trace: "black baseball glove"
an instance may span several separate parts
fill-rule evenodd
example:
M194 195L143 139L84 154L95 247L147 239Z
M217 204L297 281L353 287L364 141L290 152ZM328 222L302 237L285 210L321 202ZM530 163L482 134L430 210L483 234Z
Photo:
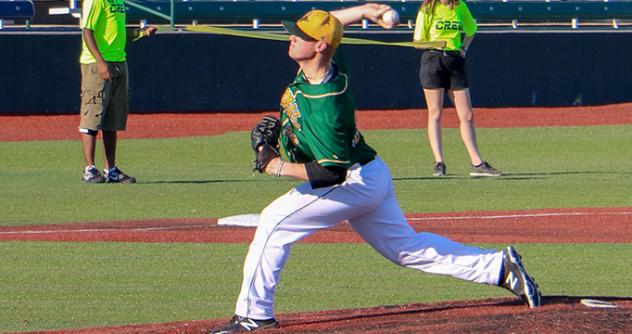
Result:
M255 155L255 159L253 162L253 171L259 171L260 173L264 173L266 167L271 160L279 156L279 151L278 151L281 126L280 120L272 116L265 116L254 127L251 132L251 145Z

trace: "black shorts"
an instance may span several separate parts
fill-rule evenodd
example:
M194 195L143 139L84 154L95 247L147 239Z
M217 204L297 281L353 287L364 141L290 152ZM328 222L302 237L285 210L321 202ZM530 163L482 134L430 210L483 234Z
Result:
M458 51L441 51L429 50L424 52L421 58L421 65L419 73L420 81L423 88L432 89L443 88L449 90L456 90L468 88L465 70L466 59L460 56Z

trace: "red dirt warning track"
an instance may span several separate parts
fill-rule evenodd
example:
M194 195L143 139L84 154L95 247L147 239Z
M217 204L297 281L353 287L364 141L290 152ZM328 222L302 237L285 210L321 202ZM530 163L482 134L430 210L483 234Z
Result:
M475 108L476 128L534 127L543 126L576 126L632 124L632 103L605 106L549 108ZM233 131L248 131L264 115L277 113L275 111L256 113L171 114L131 114L128 123L128 131L120 132L120 138L158 138L217 135ZM48 116L0 116L0 141L57 140L79 140L77 129L79 119L78 115ZM402 110L364 110L357 113L359 129L403 129L424 128L427 123L427 113L419 109L406 109ZM448 128L457 128L459 123L455 110L447 108L442 118L442 126Z

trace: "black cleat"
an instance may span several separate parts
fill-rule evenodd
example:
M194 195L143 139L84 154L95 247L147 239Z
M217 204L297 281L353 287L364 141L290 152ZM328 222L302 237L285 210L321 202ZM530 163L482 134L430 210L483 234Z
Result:
M278 322L274 318L265 320L257 320L239 316L235 314L228 324L222 327L211 330L208 334L225 334L246 332L253 331L261 329L270 328L274 328L278 327Z

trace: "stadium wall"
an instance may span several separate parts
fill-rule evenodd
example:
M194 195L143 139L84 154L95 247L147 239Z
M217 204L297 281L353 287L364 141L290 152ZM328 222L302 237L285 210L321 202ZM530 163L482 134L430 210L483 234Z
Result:
M509 32L483 32L477 35L468 55L469 79L474 107L509 107L595 105L628 102L632 101L632 69L624 59L632 50L632 32ZM130 105L132 112L238 112L276 109L285 85L292 80L297 67L287 56L287 43L214 35L181 32L160 34L128 45L128 60L130 71ZM79 111L80 77L78 61L81 41L79 32L33 32L0 32L0 114L73 114ZM424 105L418 78L421 51L404 47L344 45L344 53L352 78L358 109L416 108ZM403 41L410 38L410 34L380 34L376 32L351 35L360 38Z

